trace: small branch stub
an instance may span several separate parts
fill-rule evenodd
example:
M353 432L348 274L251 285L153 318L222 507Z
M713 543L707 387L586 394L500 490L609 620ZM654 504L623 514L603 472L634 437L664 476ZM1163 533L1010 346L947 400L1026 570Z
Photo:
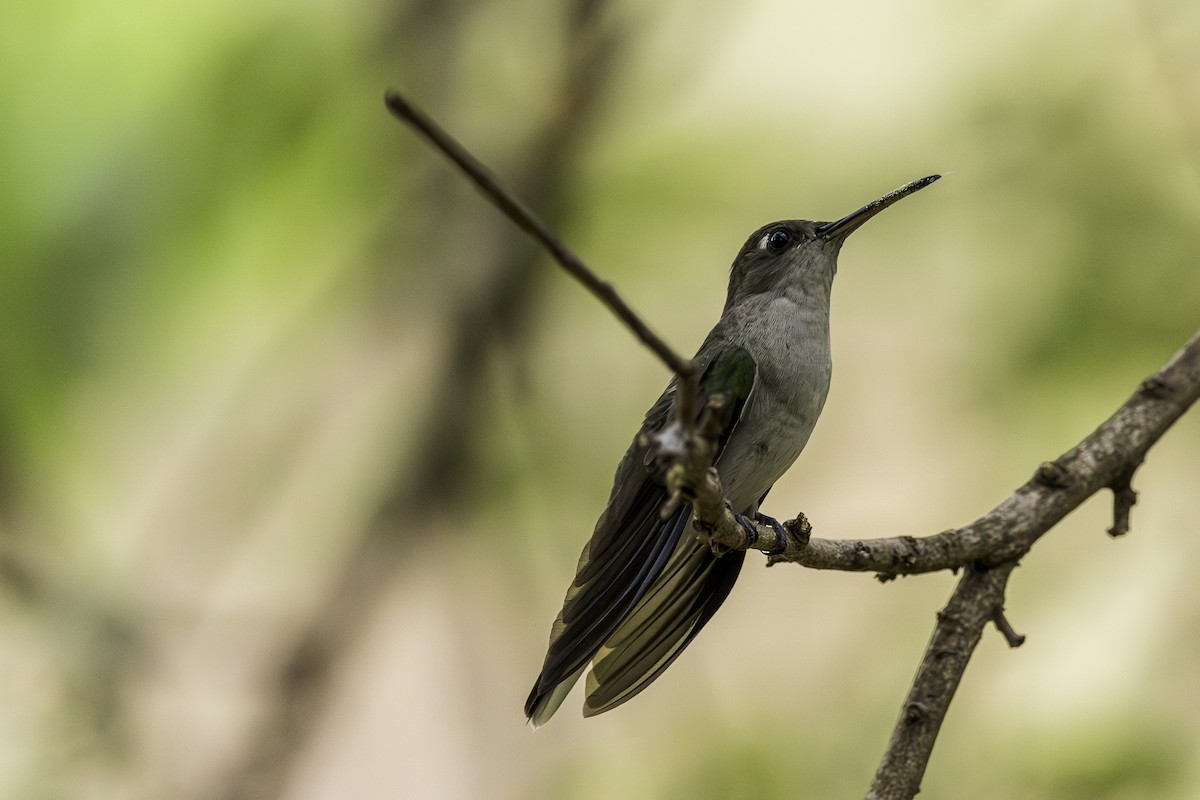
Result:
M1132 479L1140 462L1122 474L1110 487L1113 494L1113 525L1106 532L1113 538L1122 536L1128 533L1130 529L1130 521L1132 508L1136 505L1138 497L1136 492L1132 487Z
M1020 647L1026 640L1025 636L1016 632L1011 625L1004 613L1003 609L999 609L993 619L993 622L997 629L1004 637L1010 648Z
M1042 463L1038 468L1035 474L1035 480L1039 483L1050 488L1057 489L1067 488L1070 484L1070 474L1058 461L1048 461Z
M785 558L786 548L781 552L777 552L782 544L785 548L792 546L802 549L810 544L813 527L804 513L798 512L795 518L782 523L787 537L783 542L778 542L775 547L769 548L771 552L767 561L768 567L789 561Z

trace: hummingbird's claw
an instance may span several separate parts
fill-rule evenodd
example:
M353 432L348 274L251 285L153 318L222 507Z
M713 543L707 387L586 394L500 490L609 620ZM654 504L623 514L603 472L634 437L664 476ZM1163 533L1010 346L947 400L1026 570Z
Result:
M743 528L747 536L747 548L751 548L757 543L759 536L758 530L752 521L740 514L731 511L735 521Z
M779 555L786 551L789 545L789 536L783 524L774 518L756 511L753 516L756 521L761 524L768 525L774 530L778 540L776 546L769 551L764 551L768 556Z

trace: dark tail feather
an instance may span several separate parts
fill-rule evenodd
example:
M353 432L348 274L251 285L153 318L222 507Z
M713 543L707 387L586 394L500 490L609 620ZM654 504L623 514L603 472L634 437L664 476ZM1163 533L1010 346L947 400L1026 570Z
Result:
M614 708L640 692L667 669L719 608L734 586L746 554L740 550L717 558L706 544L693 543L678 549L652 589L637 605L595 656L587 680L584 716L592 716Z
M639 507L638 522L622 531L624 539L608 544L621 550L615 557L605 552L597 557L605 562L601 571L594 570L592 548L600 538L594 537L585 548L580 560L576 582L570 587L562 610L552 629L550 644L542 670L526 702L525 715L536 728L552 716L602 644L617 630L674 557L678 542L690 516L690 507L679 508L668 521L659 519L660 497L649 496L653 502ZM597 529L602 531L605 521L603 517Z

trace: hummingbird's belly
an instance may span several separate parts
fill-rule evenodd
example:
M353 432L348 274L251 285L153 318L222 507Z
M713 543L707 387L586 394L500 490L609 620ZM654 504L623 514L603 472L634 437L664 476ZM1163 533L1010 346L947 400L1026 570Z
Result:
M794 462L808 441L824 403L829 383L823 381L814 392L808 392L802 397L772 398L761 395L752 399L726 445L717 465L728 499L738 514L756 510L756 502Z
M728 499L738 514L754 510L759 499L792 464L806 445L825 402L831 379L831 365L827 310L798 300L786 294L772 299L766 308L742 320L742 342L757 365L754 386L717 464Z

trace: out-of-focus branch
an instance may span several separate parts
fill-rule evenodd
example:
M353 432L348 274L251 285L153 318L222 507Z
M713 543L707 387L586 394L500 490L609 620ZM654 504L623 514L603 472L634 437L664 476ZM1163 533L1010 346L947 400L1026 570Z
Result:
M473 474L478 428L490 410L487 392L463 391L464 383L478 382L490 355L506 347L513 353L519 348L525 321L535 316L543 270L539 252L514 235L485 255L491 264L482 289L454 299L444 345L437 358L440 374L433 378L427 394L433 401L417 429L423 432L408 450L390 491L349 552L318 611L297 634L294 645L279 661L269 703L242 759L221 782L212 796L243 798L279 795L314 728L322 720L337 663L363 632L364 623L406 566L413 517L462 506L447 499L461 496ZM602 18L607 6L598 0L575 0L569 9L559 96L548 104L554 113L532 126L516 171L523 194L536 208L559 209L571 206L574 168L582 142L591 133L627 39L626 29ZM408 18L387 41L394 48L398 34L436 36L442 49L456 45L445 31L471 14L470 3L439 3L418 3L416 24Z

